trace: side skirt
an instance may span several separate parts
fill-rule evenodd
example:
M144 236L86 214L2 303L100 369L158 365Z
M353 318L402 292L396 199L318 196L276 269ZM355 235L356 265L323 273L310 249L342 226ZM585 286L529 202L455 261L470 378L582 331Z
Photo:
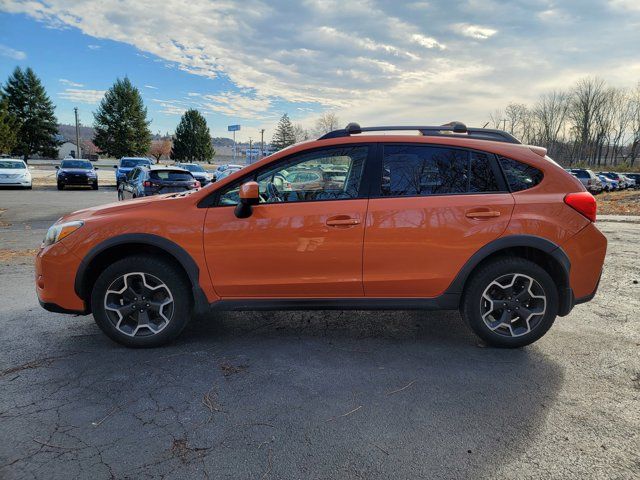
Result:
M454 310L459 308L461 294L444 294L438 297L428 298L303 298L290 298L268 299L261 298L249 299L223 299L210 304L210 309L214 311L242 311L265 310Z

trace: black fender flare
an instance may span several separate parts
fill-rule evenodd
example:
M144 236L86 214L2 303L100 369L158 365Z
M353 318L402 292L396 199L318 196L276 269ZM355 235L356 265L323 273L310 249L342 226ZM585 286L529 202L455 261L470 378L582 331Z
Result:
M99 255L107 250L120 245L149 245L165 251L179 263L186 273L191 284L194 301L194 307L198 313L208 306L208 301L199 283L199 276L200 270L196 262L186 250L174 242L158 235L145 233L132 233L111 237L94 246L82 259L76 272L74 283L75 294L86 300L88 292L86 292L86 280L92 263Z
M508 235L497 239L485 245L470 257L460 270L446 291L446 293L461 295L469 277L478 265L488 257L503 250L516 247L530 247L547 254L555 260L560 267L563 277L563 286L559 286L559 293L561 300L559 315L568 315L574 304L574 298L569 279L571 264L569 258L562 248L550 240L533 235Z

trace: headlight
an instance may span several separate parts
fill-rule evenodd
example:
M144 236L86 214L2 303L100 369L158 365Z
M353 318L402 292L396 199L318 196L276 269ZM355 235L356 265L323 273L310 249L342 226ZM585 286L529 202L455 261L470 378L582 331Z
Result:
M67 223L56 224L52 225L48 230L42 244L42 248L56 243L74 232L84 225L84 221L72 221Z
M90 171L88 173L89 178L90 177L94 177L96 176L96 172Z

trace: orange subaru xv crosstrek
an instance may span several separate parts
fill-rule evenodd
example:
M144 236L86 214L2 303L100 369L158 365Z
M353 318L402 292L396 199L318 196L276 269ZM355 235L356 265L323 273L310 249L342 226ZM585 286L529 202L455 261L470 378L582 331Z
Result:
M465 322L484 341L494 346L517 347L532 343L545 334L557 316L567 315L575 304L592 300L598 286L606 251L606 239L595 226L596 202L581 183L546 156L545 148L523 145L508 133L497 130L469 128L457 121L443 126L380 127L362 128L355 123L311 141L291 146L200 190L177 194L167 194L81 210L61 218L48 231L36 261L36 289L41 305L48 311L92 315L99 326L112 340L131 347L157 346L178 337L192 315L221 310L292 309L459 309Z

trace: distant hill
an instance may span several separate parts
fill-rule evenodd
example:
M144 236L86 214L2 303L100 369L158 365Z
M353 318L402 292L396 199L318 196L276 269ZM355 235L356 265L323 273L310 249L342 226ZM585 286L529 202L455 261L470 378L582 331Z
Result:
M214 146L232 147L233 145L233 141L231 138L221 137L215 137L211 139Z
M58 126L58 133L67 140L75 142L76 133L74 125L60 124ZM90 127L80 126L79 129L79 135L82 140L93 140L95 133L94 129Z
M58 133L66 140L75 142L75 126L66 124L58 124ZM81 140L87 140L92 141L95 135L95 131L92 127L80 126L79 129L79 133ZM233 141L231 138L221 137L215 137L211 139L214 146L225 147L233 147ZM156 140L164 138L170 134L161 134L157 133L152 135L152 139Z

